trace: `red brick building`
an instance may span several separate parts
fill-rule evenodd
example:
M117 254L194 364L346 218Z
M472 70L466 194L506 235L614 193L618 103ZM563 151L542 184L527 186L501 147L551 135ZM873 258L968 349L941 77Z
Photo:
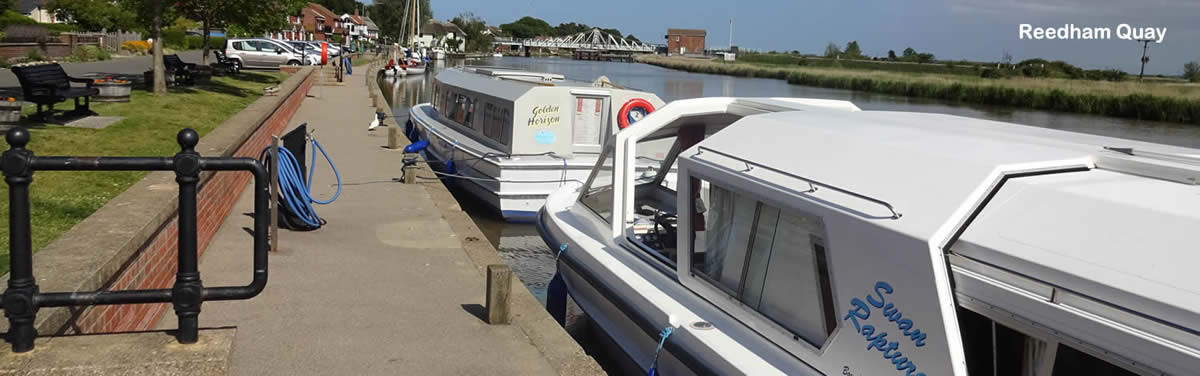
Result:
M325 7L315 3L308 3L306 7L302 9L299 15L292 15L287 17L289 25L287 29L281 31L270 37L289 40L331 40L333 34L343 34L340 17Z
M706 31L701 29L668 29L666 37L667 43L668 55L699 54L703 54L705 49L705 43Z

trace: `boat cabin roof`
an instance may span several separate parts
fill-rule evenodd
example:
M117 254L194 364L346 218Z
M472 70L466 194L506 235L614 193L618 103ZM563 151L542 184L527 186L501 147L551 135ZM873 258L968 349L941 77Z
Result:
M902 220L873 221L876 225L941 246L979 262L1023 275L1041 284L1095 299L1195 333L1200 332L1200 274L1192 270L1200 261L1195 232L1200 224L1200 150L939 114L880 112L804 111L771 113L744 118L690 149L699 155L713 150L719 156L737 156L727 162L767 166L782 173L761 175L772 183L807 191L810 186L794 176L824 182L880 202L845 195L826 197L833 204L865 218L887 218L896 215L885 205L891 205ZM966 229L947 234L946 218L967 217Z

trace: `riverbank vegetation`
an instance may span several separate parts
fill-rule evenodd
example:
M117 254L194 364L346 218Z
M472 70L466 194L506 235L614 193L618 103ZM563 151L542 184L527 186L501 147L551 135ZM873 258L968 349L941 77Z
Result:
M175 134L182 128L191 127L203 136L263 95L263 88L280 84L285 77L279 73L258 73L244 72L236 77L215 77L208 83L186 88L173 88L166 96L156 96L145 90L133 90L130 103L93 103L91 109L103 116L119 116L123 119L103 129L70 128L56 125L30 124L32 136L29 148L39 155L167 156L178 152ZM31 218L34 225L33 247L36 252L145 176L146 172L120 171L116 172L38 172L31 188ZM8 272L8 216L0 216L0 274ZM57 108L66 112L74 108L69 100ZM0 200L0 212L8 212L8 200ZM0 197L7 197L8 185L0 184ZM0 139L0 150L8 150L8 144ZM31 115L34 110L27 107L25 115Z
M905 67L893 70L853 68L834 66L787 64L739 61L731 63L700 59L647 55L637 57L638 61L668 68L695 72L737 76L782 79L794 84L961 102L1141 119L1145 120L1200 124L1200 85L1181 83L1140 83L1132 81L1102 81L1061 78L1013 76L1001 78L986 78L964 74L950 74Z

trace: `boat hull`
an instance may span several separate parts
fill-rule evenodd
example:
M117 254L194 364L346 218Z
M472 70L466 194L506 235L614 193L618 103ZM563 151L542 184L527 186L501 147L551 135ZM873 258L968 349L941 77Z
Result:
M570 182L581 182L587 178L595 161L594 157L573 157L564 163L562 159L548 159L542 163L524 163L507 158L479 158L488 151L471 150L458 141L467 138L443 125L439 127L426 111L428 104L415 106L410 113L413 127L409 134L412 139L429 141L429 146L423 153L430 165L441 173L444 181L453 184L493 209L507 221L517 223L530 223L534 222L549 193Z

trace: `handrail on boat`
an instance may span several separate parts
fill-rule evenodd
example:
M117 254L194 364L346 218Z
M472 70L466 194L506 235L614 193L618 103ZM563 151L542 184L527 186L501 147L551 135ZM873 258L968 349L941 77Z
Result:
M812 179L804 177L739 157L718 151L702 146L697 146L699 151L698 155L705 152L709 152L742 162L747 164L747 172L752 164L761 168L806 182L814 186L809 192L816 192L815 186L820 186L883 206L892 213L891 219L899 219L903 215L895 209L893 205L887 202L829 184Z

